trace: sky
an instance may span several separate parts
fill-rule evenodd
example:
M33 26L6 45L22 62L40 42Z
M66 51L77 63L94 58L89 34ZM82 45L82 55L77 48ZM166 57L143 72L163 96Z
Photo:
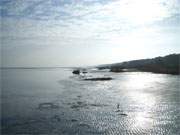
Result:
M162 56L173 53L180 53L180 0L0 0L1 18L0 32L1 44L0 50L1 52L1 66L6 67L37 67L70 66L86 66L113 63L136 59L149 58L158 56Z

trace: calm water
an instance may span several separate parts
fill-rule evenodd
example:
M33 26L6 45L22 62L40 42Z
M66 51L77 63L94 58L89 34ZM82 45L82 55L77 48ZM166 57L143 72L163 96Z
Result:
M2 76L1 81L2 88L1 95L1 126L2 134L55 134L72 135L79 134L83 135L94 134L101 134L114 135L121 134L125 135L138 134L143 134L176 135L180 134L180 76L138 72L130 73L122 73L94 72L90 75L97 76L112 76L114 79L110 81L84 81L80 78L72 75L70 69L2 69L1 72Z

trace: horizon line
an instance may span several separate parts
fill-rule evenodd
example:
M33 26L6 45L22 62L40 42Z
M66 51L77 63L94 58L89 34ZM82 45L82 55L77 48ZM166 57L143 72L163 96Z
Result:
M47 68L46 69L50 68L48 69L53 68L51 69L55 68L53 69L58 68L75 68L90 67L94 67L102 65L117 64L117 63L128 62L126 61L122 61L120 62L110 63L102 64L98 64L94 65L96 64L91 65L87 66L89 65L84 66L86 65L82 66L10 66L4 67L0 66L0 69L38 69L39 68L40 69L45 68L43 69ZM174 53L173 53L161 56L157 56L152 58L147 58L137 59L135 60L149 59L153 59L159 57L163 57L171 55L179 55L180 53L176 53L178 52ZM133 60L129 60L127 61L131 61Z

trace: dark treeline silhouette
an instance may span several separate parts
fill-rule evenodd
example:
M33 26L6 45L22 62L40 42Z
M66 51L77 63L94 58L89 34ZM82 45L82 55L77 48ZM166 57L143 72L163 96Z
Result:
M110 71L115 72L133 71L142 71L158 73L173 74L180 74L180 54L172 54L162 57L158 57L150 59L144 59L128 61L120 63L110 64L106 65L98 66L98 69L110 69Z

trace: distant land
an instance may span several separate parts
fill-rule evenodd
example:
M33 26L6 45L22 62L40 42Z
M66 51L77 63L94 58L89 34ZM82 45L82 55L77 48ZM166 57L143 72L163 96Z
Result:
M180 73L180 54L172 54L165 56L161 57L157 57L149 59L144 59L128 61L123 62L119 63L109 64L97 66L97 67L99 70L106 69L110 69L111 72L120 72L135 71L139 71L152 72L157 73L172 74L179 75Z
M108 69L112 72L129 72L138 71L151 72L158 73L169 74L180 75L180 54L169 54L171 55L161 56L149 59L144 59L134 60L117 63L109 64L105 64L97 66L78 67L62 67L58 66L52 67L0 67L0 69L53 69L62 68L81 69L90 69L95 67L99 69L99 70Z

